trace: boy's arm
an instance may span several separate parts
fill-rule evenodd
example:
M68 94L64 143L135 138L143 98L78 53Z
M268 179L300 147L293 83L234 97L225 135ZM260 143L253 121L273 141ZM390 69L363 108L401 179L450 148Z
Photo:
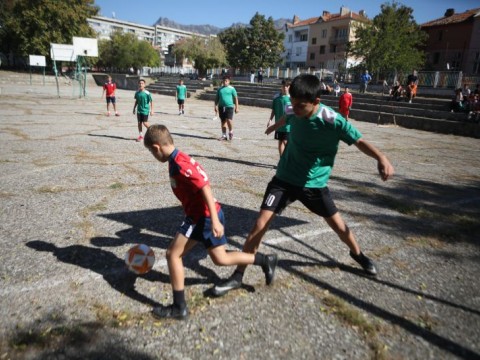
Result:
M271 133L286 124L286 117L284 116L282 116L279 120L270 126L266 128L265 134L269 135Z
M239 105L238 100L238 96L236 96L234 97L235 107L235 113L238 113L239 111L239 107L238 109Z
M133 114L135 114L136 109L137 105L137 101L136 99L134 105L133 110Z
M102 99L104 95L106 90L104 86L103 91L101 97Z
M392 177L394 173L394 169L387 157L379 150L374 146L365 140L360 138L355 144L360 151L369 156L377 160L377 167L380 175L383 181L389 180L388 178Z
M202 196L209 210L212 223L212 229L213 235L217 238L221 238L224 234L224 228L219 219L216 208L215 202L212 191L210 185L206 184L201 190Z
M151 99L150 102L150 115L153 115L153 99Z
M267 128L269 126L271 122L275 115L274 109L272 109L269 120L267 124Z

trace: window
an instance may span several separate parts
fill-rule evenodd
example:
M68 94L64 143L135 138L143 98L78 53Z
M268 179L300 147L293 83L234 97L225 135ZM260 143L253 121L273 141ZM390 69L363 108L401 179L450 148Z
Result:
M315 53L310 53L310 60L315 60Z
M443 30L439 30L438 35L438 41L442 41L443 35Z
M302 54L302 49L301 47L297 47L296 50L296 54L295 52L296 56L298 56Z
M300 41L308 41L308 34L303 34L301 35L300 36Z
M327 36L327 30L325 29L323 30L322 31L322 38L326 38Z
M330 45L330 53L335 53L336 51L336 45Z
M472 69L474 74L480 74L480 54L478 51L475 56L473 67L473 69Z
M438 52L437 52L433 54L433 64L438 64L439 62L440 57L440 53Z
M291 33L288 37L288 42L291 43L292 43L293 39L293 35Z
M315 45L316 43L316 38L312 38L312 45Z
M320 54L325 54L325 45L321 45L320 48Z

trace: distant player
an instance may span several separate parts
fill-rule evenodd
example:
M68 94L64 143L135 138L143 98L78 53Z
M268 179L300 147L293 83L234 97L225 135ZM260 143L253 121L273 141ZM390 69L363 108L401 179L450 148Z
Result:
M184 113L184 104L186 100L187 96L187 89L182 78L179 81L179 85L177 85L175 98L177 102L179 110L179 115L185 114Z
M109 76L107 78L107 82L103 85L102 99L104 94L106 94L107 112L107 116L110 116L110 102L113 106L114 112L115 112L115 116L119 116L119 114L116 109L116 98L115 94L116 90L116 85L113 81L112 83L112 78L113 77Z
M153 115L153 101L150 92L145 89L145 79L140 79L138 83L139 85L139 90L134 94L135 102L133 109L133 114L137 113L138 128L139 134L137 142L143 141L143 133L142 124L147 130L149 126L148 119L149 115Z

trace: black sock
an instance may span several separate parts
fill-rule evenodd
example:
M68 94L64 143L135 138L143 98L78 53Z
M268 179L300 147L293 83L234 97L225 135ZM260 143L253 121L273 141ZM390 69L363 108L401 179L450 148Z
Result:
M174 289L173 294L173 302L175 306L181 309L187 308L186 307L185 294L184 290L176 291Z
M244 273L237 270L235 270L231 277L236 280L240 282L244 281L243 280Z
M255 254L254 265L262 266L265 263L266 259L265 255L260 253L257 253Z

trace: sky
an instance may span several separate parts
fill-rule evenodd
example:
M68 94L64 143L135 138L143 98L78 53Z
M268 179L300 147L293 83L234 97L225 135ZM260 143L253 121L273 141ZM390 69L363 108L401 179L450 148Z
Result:
M302 20L321 15L324 10L333 13L338 13L342 5L357 13L361 10L365 10L368 17L372 18L379 13L381 4L388 2L387 0L330 0L326 1L318 0L250 0L237 1L191 0L183 0L178 3L171 0L142 0L138 3L130 0L95 0L95 4L100 7L100 15L107 17L114 17L120 20L151 26L162 16L184 25L212 25L222 28L228 27L239 22L247 24L256 12L274 19L284 18L292 19L295 14ZM412 8L415 21L420 24L442 17L448 8L454 8L456 13L480 7L480 2L476 0L399 0L396 2Z

